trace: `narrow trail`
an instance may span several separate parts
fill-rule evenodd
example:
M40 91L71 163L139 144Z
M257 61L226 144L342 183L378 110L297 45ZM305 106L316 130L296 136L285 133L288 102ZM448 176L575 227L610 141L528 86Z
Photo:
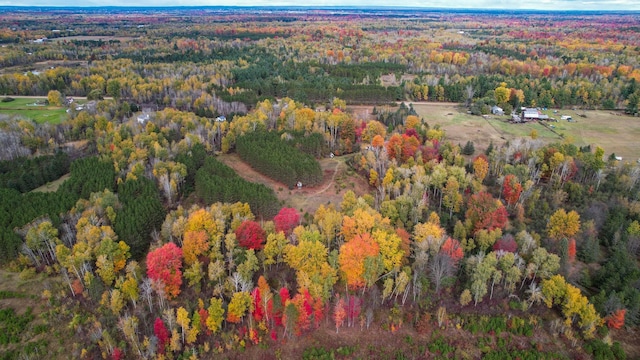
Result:
M333 184L339 167L342 162L339 161L334 159L336 163L333 174L330 180L327 185L323 188L317 191L313 194L308 196L310 197L314 197L324 192L330 188Z

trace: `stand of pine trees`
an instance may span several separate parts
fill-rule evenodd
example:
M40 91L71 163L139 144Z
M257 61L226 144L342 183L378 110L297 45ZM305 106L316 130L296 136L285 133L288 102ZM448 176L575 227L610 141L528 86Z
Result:
M237 175L234 170L212 157L208 157L203 166L196 172L195 185L196 195L205 202L209 204L217 202L225 202L230 203L241 202L248 203L253 212L267 218L274 217L279 209L278 200L273 190L263 185L246 181Z
M236 145L236 150L241 158L257 171L271 178L287 185L291 188L295 186L297 182L301 182L305 185L316 185L322 181L322 171L318 161L311 156L300 151L284 142L276 133L266 132L254 132L238 138Z

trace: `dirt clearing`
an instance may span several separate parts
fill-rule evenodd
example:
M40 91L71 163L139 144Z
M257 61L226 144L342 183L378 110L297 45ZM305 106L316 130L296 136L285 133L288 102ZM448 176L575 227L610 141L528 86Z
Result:
M369 187L367 181L353 171L346 162L350 155L319 160L323 174L323 180L319 185L311 187L304 186L300 189L290 189L285 185L257 172L239 158L238 154L226 154L216 157L220 161L234 169L241 177L248 181L263 184L273 189L278 199L282 202L284 207L293 207L303 215L307 213L313 215L318 207L322 204L333 204L338 207L345 193L351 189L358 197L369 192Z

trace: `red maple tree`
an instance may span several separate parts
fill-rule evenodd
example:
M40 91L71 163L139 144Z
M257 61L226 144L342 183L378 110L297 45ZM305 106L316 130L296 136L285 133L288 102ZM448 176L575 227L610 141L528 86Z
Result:
M500 201L496 199L490 194L486 192L480 192L470 196L466 213L466 218L470 220L472 224L473 234L480 230L484 229L491 231L497 228L503 229L507 222L507 212L504 206Z
M163 322L161 318L157 317L154 323L154 333L158 340L158 353L162 354L164 353L166 344L170 341L170 334Z
M522 190L522 186L515 175L511 174L505 176L503 184L503 196L508 205L511 206L515 204L519 200Z
M454 264L457 264L459 260L463 258L464 255L462 247L460 245L459 241L449 237L443 244L440 251L450 257Z
M279 212L274 218L274 222L276 231L278 232L282 231L288 236L294 228L299 224L300 217L296 209L292 208L282 208Z
M120 360L124 359L124 354L119 348L115 347L113 350L111 357L112 360Z
M260 292L260 289L257 287L253 289L252 295L253 301L254 303L252 315L257 322L261 321L264 315L262 305L262 300Z
M610 328L616 329L620 329L624 324L625 319L626 309L619 309L610 315L606 317L607 326Z
M262 248L265 241L266 233L260 226L257 222L249 220L245 221L236 229L235 234L239 245L247 249L252 249L259 250Z
M175 297L180 293L180 287L182 283L182 272L181 272L183 252L175 243L170 242L159 248L148 253L146 262L147 264L147 274L150 279L161 282L164 285L165 295L169 300Z
M568 255L570 263L575 261L576 251L576 241L574 238L570 238L568 244Z
M504 236L494 243L493 248L494 252L495 251L501 250L509 252L514 253L517 251L517 244L512 235L509 234Z

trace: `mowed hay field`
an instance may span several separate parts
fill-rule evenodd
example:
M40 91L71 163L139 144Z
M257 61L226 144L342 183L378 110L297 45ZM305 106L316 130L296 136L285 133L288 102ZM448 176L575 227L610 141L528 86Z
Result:
M463 146L468 141L473 141L477 151L484 151L492 140L497 145L503 144L507 141L521 137L530 137L532 130L536 130L539 139L548 143L568 140L578 146L590 145L603 147L606 155L613 153L623 157L623 161L634 162L640 158L640 118L604 110L562 110L554 114L552 110L545 111L549 116L558 119L563 115L573 116L573 123L562 120L547 123L554 126L553 131L538 122L533 122L522 124L513 124L508 122L509 116L496 116L490 115L486 118L467 114L465 109L457 104L435 103L412 103L418 115L422 118L431 126L438 125L445 130L448 139Z
M10 102L0 102L0 115L7 115L11 118L22 118L34 120L36 122L41 124L47 122L53 124L59 124L67 119L66 108L62 107L35 105L36 102L41 102L45 100L45 98L17 98Z

